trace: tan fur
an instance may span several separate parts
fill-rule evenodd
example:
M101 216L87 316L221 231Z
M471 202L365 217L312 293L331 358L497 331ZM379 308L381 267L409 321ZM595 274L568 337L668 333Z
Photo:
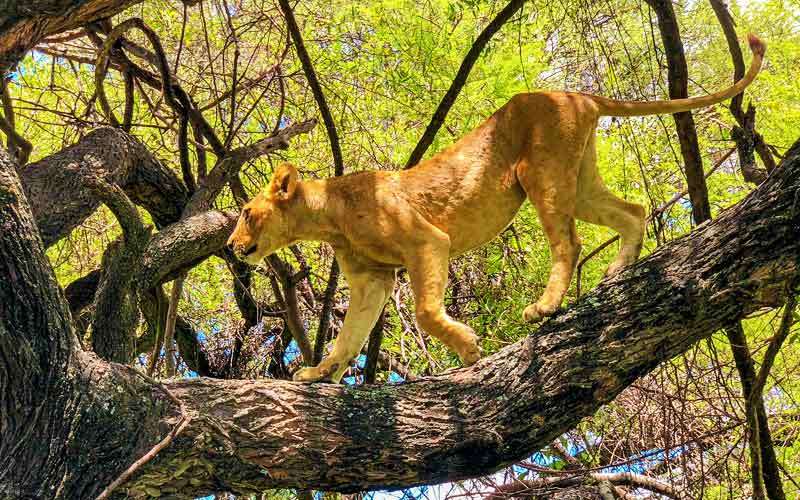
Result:
M595 132L599 116L628 116L683 111L717 103L739 93L754 79L760 68L764 44L751 35L754 57L748 76L726 91L700 98L655 102L621 102L591 95L562 92L546 92L517 95L474 130L453 145L410 170L362 172L328 180L299 182L296 168L286 163L277 169L269 187L246 205L229 242L230 247L252 265L267 255L300 240L325 240L332 245L351 290L350 306L333 351L318 366L305 368L295 373L294 380L311 381L326 379L338 382L351 361L359 352L392 290L396 269L407 268L414 295L417 321L421 327L457 353L465 366L475 363L481 355L473 329L448 317L442 304L446 286L448 259L488 242L508 226L526 198L534 204L550 244L552 267L544 294L523 310L524 320L535 321L554 313L560 306L568 288L581 248L575 225L575 218L616 229L622 237L621 251L606 272L610 274L635 261L641 250L645 226L644 207L619 199L606 188L595 166Z

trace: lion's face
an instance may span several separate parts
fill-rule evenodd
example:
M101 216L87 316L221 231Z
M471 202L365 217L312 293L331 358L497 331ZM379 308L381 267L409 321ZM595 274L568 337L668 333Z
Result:
M292 243L293 239L290 229L289 218L287 211L289 203L294 194L297 183L297 170L289 164L284 164L277 168L269 186L244 206L242 212L232 233L227 242L227 246L240 258L252 265L256 264L268 255Z

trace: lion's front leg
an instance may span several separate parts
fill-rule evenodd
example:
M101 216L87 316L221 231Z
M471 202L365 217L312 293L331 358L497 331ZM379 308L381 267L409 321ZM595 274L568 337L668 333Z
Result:
M338 383L354 357L360 352L394 287L394 271L366 271L358 270L340 260L341 267L351 289L351 298L344 322L333 349L317 366L304 368L295 373L293 377L294 381L311 382L323 380Z
M469 366L477 362L482 357L477 335L468 325L454 320L446 313L444 306L444 297L448 276L449 241L445 236L432 231L427 242L419 244L413 253L407 255L407 267L415 299L415 312L418 324L429 334L437 338L458 355L464 366Z

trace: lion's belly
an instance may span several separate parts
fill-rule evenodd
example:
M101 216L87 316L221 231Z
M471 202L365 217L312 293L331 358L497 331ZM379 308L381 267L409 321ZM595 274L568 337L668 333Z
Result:
M450 252L451 256L456 256L487 243L503 231L513 220L526 198L526 194L520 185L516 182L509 186L488 192L482 193L481 200L459 204L450 212L446 226L446 231L450 237L451 247Z
M486 243L495 237L511 223L527 196L518 181L515 168L521 141L518 134L498 130L498 112L457 143L414 168L403 173L403 177L417 207L430 222L450 236L450 255L458 255Z

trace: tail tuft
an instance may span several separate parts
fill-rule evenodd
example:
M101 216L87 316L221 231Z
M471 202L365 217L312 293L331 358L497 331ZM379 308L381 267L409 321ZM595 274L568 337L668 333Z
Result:
M753 54L763 58L765 54L766 50L766 45L759 37L752 33L748 34L748 40L751 50Z

